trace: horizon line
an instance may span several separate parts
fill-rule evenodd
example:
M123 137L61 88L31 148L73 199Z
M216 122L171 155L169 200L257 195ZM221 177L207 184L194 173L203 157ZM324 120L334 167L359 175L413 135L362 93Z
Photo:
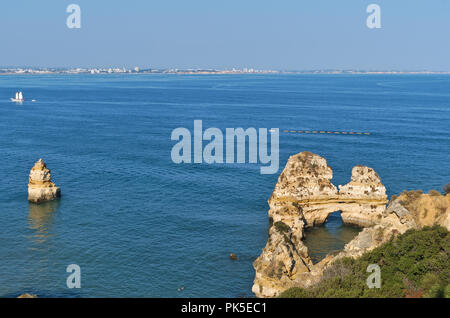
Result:
M348 73L429 73L427 74L434 73L450 73L450 70L408 69L375 69L353 68L328 68L306 69L273 69L249 67L234 67L222 68L200 67L154 67L136 66L131 67L119 66L0 66L0 70L9 70L54 71L64 71L77 70L81 71L102 70L120 70L133 71L137 69L137 72L153 71L174 72L239 72L252 73L265 72L288 73L335 73L339 72Z

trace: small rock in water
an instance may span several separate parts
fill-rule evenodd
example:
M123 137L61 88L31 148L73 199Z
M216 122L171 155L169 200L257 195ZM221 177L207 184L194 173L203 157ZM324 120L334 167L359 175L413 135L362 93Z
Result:
M233 260L237 260L238 259L236 255L237 254L231 253L229 256L230 259Z
M60 188L56 187L54 183L51 180L51 172L46 166L45 162L41 159L38 160L30 171L28 189L28 200L33 203L39 203L53 200L60 197Z
M33 294L32 294L27 293L23 294L17 297L20 298L38 298L37 295Z

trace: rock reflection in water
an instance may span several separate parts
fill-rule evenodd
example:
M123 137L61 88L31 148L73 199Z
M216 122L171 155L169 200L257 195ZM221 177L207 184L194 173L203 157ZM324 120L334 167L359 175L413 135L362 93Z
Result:
M332 252L342 250L346 244L352 240L362 229L354 226L344 224L341 217L340 212L335 212L330 214L325 224L318 226L306 229L304 242L308 249L309 254L314 264L319 262L328 254Z
M41 244L46 242L51 235L51 228L54 221L54 213L58 210L59 204L59 200L55 201L52 201L40 204L29 204L29 213L28 222L30 230L32 230L33 234L31 238L33 242Z

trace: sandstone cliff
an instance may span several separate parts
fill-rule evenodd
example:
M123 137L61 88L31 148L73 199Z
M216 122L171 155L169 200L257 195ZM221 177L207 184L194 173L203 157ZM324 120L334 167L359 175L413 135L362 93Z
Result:
M54 183L51 180L51 172L46 166L46 165L42 159L39 159L30 171L28 189L28 200L33 203L39 203L53 200L60 197L60 188L56 187Z
M407 224L408 228L420 228L424 226L431 226L435 224L439 224L450 230L450 193L444 196L432 189L429 194L424 194L419 190L417 191L405 191L397 197L393 197L387 209L386 213L395 213L401 222L403 224Z
M357 257L387 241L393 236L412 228L419 228L426 225L441 224L450 230L449 209L450 196L417 194L405 193L391 201L387 208L386 190L377 173L371 167L357 166L352 169L351 181L338 189L331 183L332 171L324 158L309 152L303 152L289 158L285 168L279 178L269 202L269 216L273 225L270 230L267 245L254 263L256 274L252 290L257 297L274 297L290 287L307 287L319 281L325 268L336 259L346 256ZM354 224L365 228L355 238L346 245L343 251L328 256L317 264L313 265L308 254L308 248L303 244L304 228L325 222L329 214L335 211L340 211L344 223Z

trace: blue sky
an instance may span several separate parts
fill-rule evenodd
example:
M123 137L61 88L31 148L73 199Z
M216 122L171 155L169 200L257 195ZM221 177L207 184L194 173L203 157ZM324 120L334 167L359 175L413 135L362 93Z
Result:
M397 70L450 70L450 1L446 0L225 0L133 0L123 1L101 0L0 0L0 66L52 66L56 67L87 66L210 68L252 67L256 68L301 70L337 68ZM66 7L72 3L80 5L82 12L82 28L77 30L66 28ZM373 2L381 6L382 28L370 30L366 25L366 7Z

